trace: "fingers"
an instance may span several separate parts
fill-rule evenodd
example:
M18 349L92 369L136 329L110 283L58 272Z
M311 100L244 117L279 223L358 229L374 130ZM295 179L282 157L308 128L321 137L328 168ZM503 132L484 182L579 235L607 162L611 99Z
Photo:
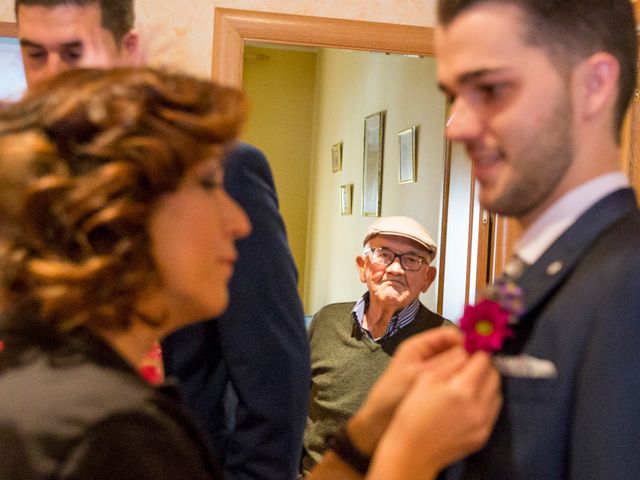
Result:
M461 369L456 381L462 384L474 386L479 397L486 397L500 388L500 376L492 364L490 355L484 352L477 352L470 356L469 360L463 369Z
M488 378L495 370L492 366L490 355L484 352L477 352L470 356L464 370L460 372L459 380L464 383L480 384L484 380Z
M391 363L372 388L358 416L359 424L364 424L371 419L375 419L374 427L368 426L369 444L375 445L382 434L397 407L416 379L423 373L435 381L449 378L467 362L468 355L462 346L461 336L457 330L450 328L439 328L413 337L403 343L392 359ZM401 348L404 354L400 352Z
M433 378L448 378L463 365L468 356L462 345L462 338L457 329L449 328L439 328L417 335L403 342L378 383L390 385L394 385L398 400L410 386L417 376L423 372L428 371Z
M471 356L465 366L456 373L451 382L476 408L475 419L477 423L477 447L486 441L499 414L502 404L502 395L500 389L501 382L499 374L492 364L490 355L483 352L477 352Z
M434 355L420 365L420 373L424 372L428 376L433 379L442 380L446 380L450 378L457 372L464 367L468 360L469 356L462 346L458 345L442 352Z
M467 389L469 395L477 401L487 403L493 398L502 399L499 393L500 387L500 376L492 364L490 355L483 352L477 352L469 357L468 362L458 372L452 382L456 385L461 388Z

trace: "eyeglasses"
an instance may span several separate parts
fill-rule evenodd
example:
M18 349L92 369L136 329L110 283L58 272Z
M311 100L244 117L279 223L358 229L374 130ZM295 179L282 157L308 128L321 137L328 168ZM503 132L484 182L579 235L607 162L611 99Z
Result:
M394 262L396 258L399 258L401 267L407 271L419 271L424 264L429 264L430 260L429 258L421 256L411 253L399 254L382 247L372 247L365 250L365 253L371 253L372 262L379 265L389 266Z

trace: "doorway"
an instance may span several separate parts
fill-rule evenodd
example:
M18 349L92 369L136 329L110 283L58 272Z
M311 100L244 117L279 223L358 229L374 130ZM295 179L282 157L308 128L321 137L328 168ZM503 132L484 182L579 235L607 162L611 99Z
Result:
M387 52L425 56L433 56L433 28L313 17L216 8L214 17L215 21L212 76L217 81L237 87L242 86L243 53L246 42L260 42ZM436 240L442 247L438 262L439 271L436 310L442 311L444 299L448 292L444 284L446 261L447 229L452 221L461 221L469 226L469 218L473 218L473 200L467 202L472 208L465 211L449 212L449 196L453 193L449 187L450 157L444 154L451 148L444 148L441 160L444 173L441 179L441 189L439 234ZM460 307L469 295L469 291L476 282L476 277L468 281L469 273L468 267L457 281L465 283L465 297L457 299ZM475 274L480 278L486 278L485 266L479 264ZM449 255L473 255L472 249L468 248L463 252L448 252ZM466 241L470 246L474 228L469 227ZM466 264L476 264L476 258L470 258ZM467 182L471 181L470 170L467 174ZM442 124L446 121L442 115Z

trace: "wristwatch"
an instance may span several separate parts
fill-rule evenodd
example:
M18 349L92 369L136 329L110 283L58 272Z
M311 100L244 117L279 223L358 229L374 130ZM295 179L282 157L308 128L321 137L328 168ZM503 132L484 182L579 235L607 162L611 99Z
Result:
M371 460L370 456L360 451L353 443L346 430L346 426L344 425L335 433L326 437L326 446L333 451L347 464L355 470L364 475L367 473Z

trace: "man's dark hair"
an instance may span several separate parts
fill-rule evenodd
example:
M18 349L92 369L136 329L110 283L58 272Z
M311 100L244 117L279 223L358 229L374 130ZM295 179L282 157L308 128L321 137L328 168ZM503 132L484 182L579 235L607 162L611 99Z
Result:
M511 5L518 7L523 11L527 29L524 39L528 44L540 47L547 51L555 65L560 69L571 68L590 55L600 51L607 52L615 56L620 64L620 75L618 95L615 112L616 137L618 137L627 107L633 94L636 83L636 66L638 51L633 10L629 0L438 0L438 19L440 24L446 27L461 13L471 7L485 3Z
M15 0L15 7L16 19L18 15L18 9L20 5L29 6L40 6L52 8L57 6L66 5L82 7L93 5L97 5L100 9L101 13L101 23L102 27L111 32L119 48L124 37L134 27L134 9L133 0Z

